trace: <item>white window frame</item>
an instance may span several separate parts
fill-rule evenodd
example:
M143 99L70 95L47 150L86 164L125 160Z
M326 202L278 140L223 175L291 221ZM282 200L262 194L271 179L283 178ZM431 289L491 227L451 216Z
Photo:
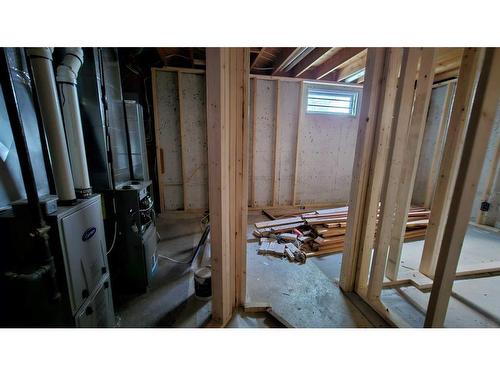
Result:
M306 114L322 115L345 116L352 117L356 117L357 115L359 96L359 92L351 90L344 90L334 87L316 87L312 86L307 88L306 107ZM334 96L350 98L349 112L339 112L315 110L310 108L315 106L309 103L311 91L318 93L316 94L323 93L332 96ZM320 107L318 104L316 107ZM334 99L330 99L333 101Z

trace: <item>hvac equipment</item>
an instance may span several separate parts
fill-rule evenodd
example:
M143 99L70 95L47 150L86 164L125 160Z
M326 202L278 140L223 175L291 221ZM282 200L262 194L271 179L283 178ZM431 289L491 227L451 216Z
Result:
M142 109L136 102L123 100L117 49L109 48L84 48L85 63L82 67L78 81L78 93L83 121L83 132L89 156L88 161L90 180L94 191L102 194L104 198L106 228L110 267L115 296L146 291L150 284L157 262L157 241L152 189L148 171Z
M0 233L2 240L2 250L0 254L0 290L2 302L1 324L5 326L41 326L114 327L114 314L105 243L100 196L87 194L88 199L76 199L67 162L66 144L57 113L60 109L53 77L45 67L51 63L52 50L42 48L29 51L36 85L31 87L30 74L18 68L28 68L22 50L15 48L17 60L7 58L14 49L3 49L0 58L0 68L2 92L5 103L0 109L5 108L12 133L19 164L11 173L22 175L26 198L11 202L10 208L0 212ZM38 149L45 137L37 138L31 130L35 123L43 122L51 156L49 167L57 174L55 189L59 196L47 195L45 189L39 189L40 170L33 168L32 144L38 142ZM25 122L25 111L20 110L19 81L34 91L31 111L36 113L36 121ZM69 176L70 181L66 181L60 176ZM63 148L54 152L55 145ZM65 204L58 207L58 200ZM16 65L13 61L22 62ZM2 177L2 187L5 182Z

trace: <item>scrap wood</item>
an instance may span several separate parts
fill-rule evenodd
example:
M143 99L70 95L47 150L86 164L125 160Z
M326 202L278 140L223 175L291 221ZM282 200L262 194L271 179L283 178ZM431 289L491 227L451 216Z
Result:
M267 312L270 308L271 310L271 306L269 303L263 302L253 302L249 303L245 303L244 306L244 312L246 313L250 313Z
M323 223L322 225L326 228L346 228L347 224L346 222L339 222L337 223Z
M347 216L343 216L339 217L334 217L314 218L307 218L305 222L309 225L317 224L332 223L339 223L346 222L347 220Z
M326 228L322 226L316 226L312 228L314 230L316 234L320 235L323 237L331 237L335 236L344 235L347 229L343 228Z
M274 227L280 225L285 225L303 222L302 218L299 216L295 216L293 217L281 219L255 223L254 226L258 229L260 229L270 227Z
M274 242L266 242L259 246L258 250L258 254L265 255L270 255L280 257L284 257L285 255L285 245L283 244L279 244L278 242L272 241Z
M325 238L318 236L314 241L320 245L320 246L330 244L337 243L341 243L344 241L344 237L331 237Z

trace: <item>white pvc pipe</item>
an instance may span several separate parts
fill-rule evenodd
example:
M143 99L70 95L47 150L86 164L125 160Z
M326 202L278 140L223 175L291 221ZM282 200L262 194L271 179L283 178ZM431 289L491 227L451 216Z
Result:
M68 152L64 130L53 69L52 60L52 50L49 48L28 48L27 51L31 63L33 74L33 78L36 88L40 109L43 124L47 138L56 191L59 198L62 202L71 202L76 199Z
M62 62L57 69L57 80L64 121L74 183L77 196L81 198L88 198L92 193L89 178L85 148L79 105L77 89L77 79L79 70L83 62L83 50L80 48L66 48L64 57Z

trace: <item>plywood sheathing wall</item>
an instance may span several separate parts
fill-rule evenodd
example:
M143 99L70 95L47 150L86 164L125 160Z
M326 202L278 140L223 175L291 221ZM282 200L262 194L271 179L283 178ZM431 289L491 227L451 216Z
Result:
M346 204L349 198L351 176L358 125L358 117L335 115L309 114L305 111L308 88L316 85L314 83L295 81L282 81L252 78L250 107L250 113L253 118L250 135L251 152L250 159L250 183L249 206L258 207L281 205ZM339 90L353 90L359 92L361 101L362 88L356 86L350 87L338 87ZM294 203L294 186L296 165L297 171ZM276 191L275 198L273 202L273 191ZM303 94L300 99L301 85Z
M159 163L159 178L160 190L163 195L163 210L203 210L208 208L208 185L207 160L205 86L205 74L161 70L155 68L153 77L156 77L155 86L155 110L159 141L160 158L164 158Z

